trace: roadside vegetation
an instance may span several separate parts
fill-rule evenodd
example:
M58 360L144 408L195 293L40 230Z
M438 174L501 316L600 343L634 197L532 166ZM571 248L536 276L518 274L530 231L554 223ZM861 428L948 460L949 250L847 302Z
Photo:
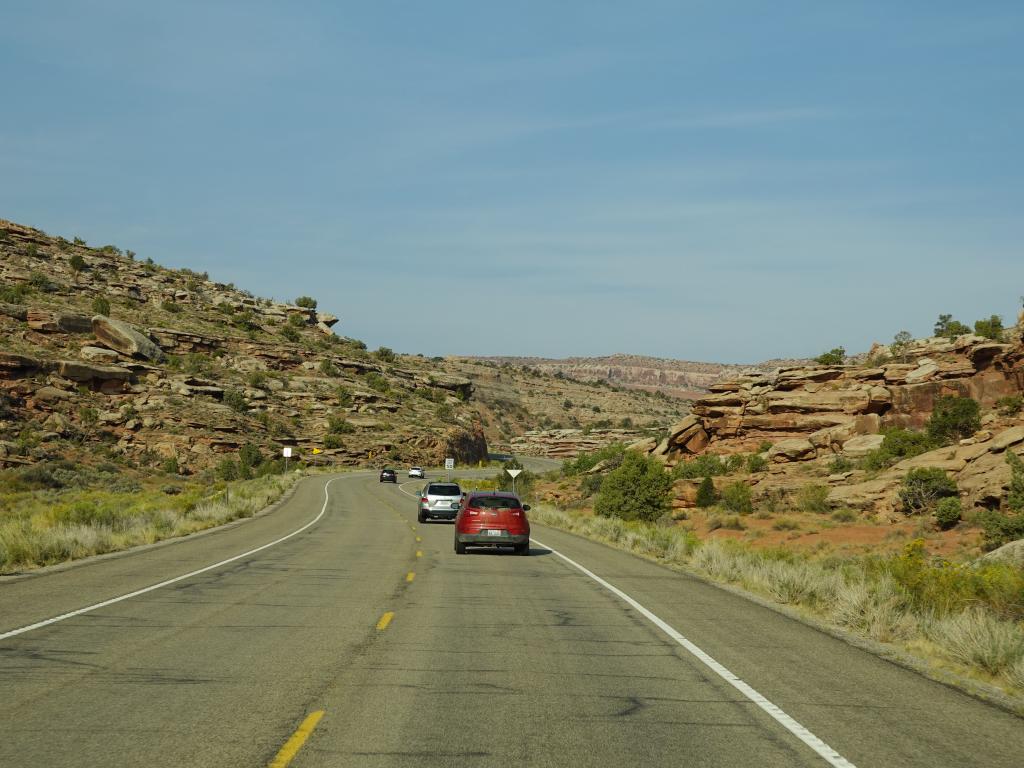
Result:
M91 468L60 461L0 472L0 574L7 574L146 544L191 533L253 515L279 498L294 484L300 475L267 474L233 482L208 478L182 478L172 474L144 477L126 472L112 463Z

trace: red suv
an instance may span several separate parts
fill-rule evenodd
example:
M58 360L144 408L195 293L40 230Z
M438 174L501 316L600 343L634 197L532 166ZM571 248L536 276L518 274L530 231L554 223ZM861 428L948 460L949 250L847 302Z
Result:
M470 492L458 512L455 521L454 547L456 554L465 554L467 546L512 547L517 555L529 555L530 545L530 527L525 513L531 507L522 504L517 496L504 492Z

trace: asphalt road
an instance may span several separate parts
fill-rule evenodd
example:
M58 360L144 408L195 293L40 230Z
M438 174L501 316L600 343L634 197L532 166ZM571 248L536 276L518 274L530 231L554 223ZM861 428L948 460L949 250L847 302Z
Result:
M1024 757L1024 721L704 583L574 536L535 526L532 557L453 553L451 524L416 524L414 499L360 472L335 479L311 478L275 513L202 537L33 577L0 582L0 634L189 573L284 537L318 517L320 521L273 546L166 586L51 624L0 639L0 767L39 766L292 766L819 766L831 764L812 745L834 749L833 766L1020 766ZM652 621L659 618L764 698L760 707ZM574 560L636 601L632 606L555 552Z

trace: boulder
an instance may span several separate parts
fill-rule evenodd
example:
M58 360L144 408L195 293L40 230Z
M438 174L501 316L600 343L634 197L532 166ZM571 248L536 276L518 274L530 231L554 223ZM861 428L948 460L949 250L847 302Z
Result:
M939 366L934 362L926 358L922 358L919 362L919 366L905 375L905 382L908 384L917 384L928 380L934 377L939 371Z
M842 445L842 449L844 454L850 457L862 457L875 450L881 447L885 436L877 434L871 435L864 435L853 437L845 441Z
M769 461L780 463L805 460L815 458L816 452L814 445L806 438L794 438L781 440L773 445L767 452Z
M106 346L128 356L144 358L156 362L163 362L166 358L164 352L151 340L129 324L124 322L101 315L97 315L92 318L92 330L97 339Z
M92 364L78 361L65 361L57 361L56 371L59 375L67 379L78 382L106 382L110 381L125 382L130 381L131 373L128 369L117 366L108 366Z
M110 349L103 348L92 346L86 346L81 349L79 354L83 360L104 364L111 364L116 363L119 357L118 353Z
M1003 431L997 435L991 442L989 448L993 452L1001 452L1012 446L1024 441L1024 426L1017 426Z
M25 321L27 318L27 309L23 306L4 302L0 302L0 314L5 315L19 321Z
M1020 568L1024 568L1024 539L1020 539L1008 543L994 550L983 555L980 560L986 562L996 562L1009 564Z

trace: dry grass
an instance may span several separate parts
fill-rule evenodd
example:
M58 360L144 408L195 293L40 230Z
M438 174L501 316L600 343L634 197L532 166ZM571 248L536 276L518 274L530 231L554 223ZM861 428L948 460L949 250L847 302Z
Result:
M4 498L6 508L0 515L0 573L11 573L113 551L184 535L252 515L277 499L297 480L297 475L273 475L231 484L229 498L225 498L224 491L197 484L176 495L168 495L157 489L129 492L85 490L12 494Z

